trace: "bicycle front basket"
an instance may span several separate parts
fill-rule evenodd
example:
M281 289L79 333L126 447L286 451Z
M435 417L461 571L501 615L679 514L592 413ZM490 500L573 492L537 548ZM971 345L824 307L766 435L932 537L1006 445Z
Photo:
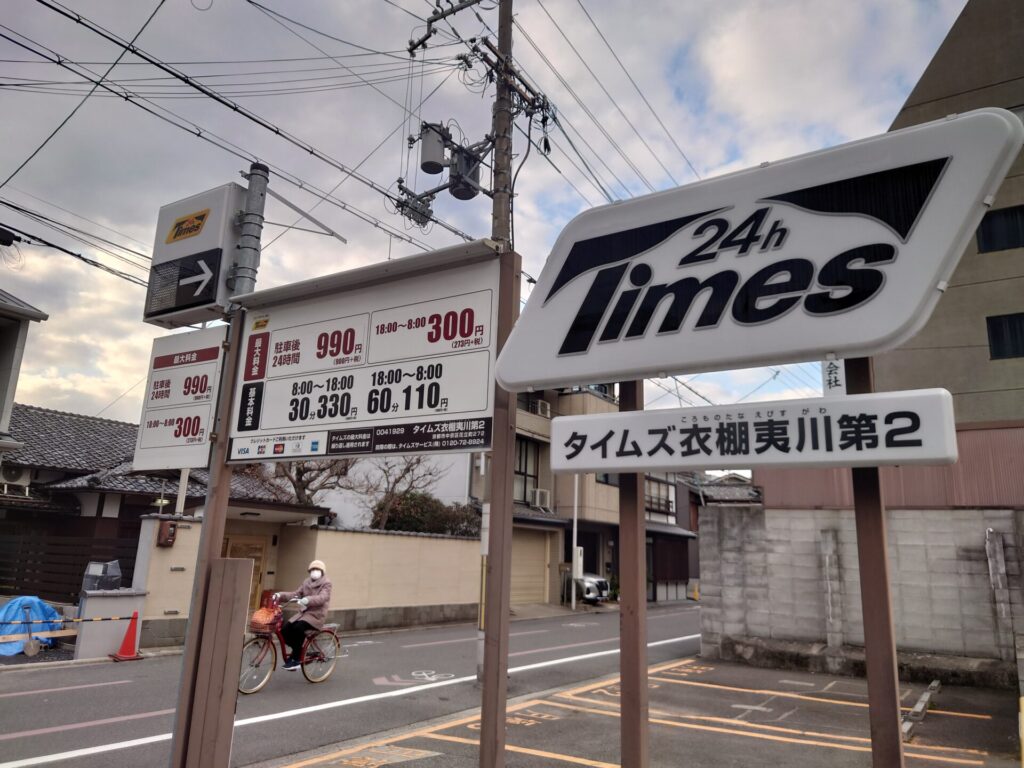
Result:
M280 608L276 608L262 607L253 612L249 622L249 631L255 634L271 634L280 623L282 618L282 612Z

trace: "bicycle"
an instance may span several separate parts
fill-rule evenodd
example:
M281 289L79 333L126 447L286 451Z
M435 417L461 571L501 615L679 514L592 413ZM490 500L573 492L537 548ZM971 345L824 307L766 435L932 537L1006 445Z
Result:
M281 630L283 623L283 613L278 602L274 600L271 605L273 616L269 621L256 616L265 609L255 612L250 620L249 630L255 635L243 645L238 689L241 694L253 694L265 687L277 665L277 650L273 641L276 636L283 658L286 645ZM336 632L338 624L326 624L322 629L308 631L298 656L303 676L311 683L323 682L330 676L336 665L340 644Z

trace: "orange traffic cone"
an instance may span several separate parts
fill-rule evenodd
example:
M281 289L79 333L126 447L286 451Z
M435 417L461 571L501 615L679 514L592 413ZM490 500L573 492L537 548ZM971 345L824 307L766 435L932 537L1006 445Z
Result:
M138 612L134 611L120 648L118 652L109 656L113 661L120 661L139 660L144 657L136 651L135 640L137 634Z

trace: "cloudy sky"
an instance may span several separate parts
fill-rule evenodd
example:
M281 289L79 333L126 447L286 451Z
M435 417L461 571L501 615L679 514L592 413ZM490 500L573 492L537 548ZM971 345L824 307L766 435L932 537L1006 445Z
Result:
M137 45L359 173L369 184L346 175L128 53L108 76L115 91L132 93L134 104L99 89L13 178L8 179L77 106L92 85L122 52L119 47L35 0L7 0L0 28L0 183L0 201L30 211L36 219L0 205L0 224L18 227L137 278L146 278L159 206L234 180L249 162L223 148L272 164L272 188L321 219L350 242L293 230L275 239L296 216L278 202L269 203L259 286L263 288L458 243L460 238L435 223L424 232L395 214L379 188L395 190L398 177L419 191L437 180L418 172L406 138L422 120L445 123L469 144L488 132L493 91L479 62L464 72L457 57L470 51L464 40L489 34L498 24L493 1L453 17L410 64L405 45L423 33L430 0L258 0L117 0L70 3L71 10L125 40L138 36ZM648 0L642 4L591 0L516 0L515 58L525 75L556 107L564 132L552 128L547 159L535 150L526 158L516 181L515 238L527 273L537 275L559 230L577 212L612 199L625 199L885 131L963 6L965 0ZM145 289L53 249L24 246L0 249L0 286L50 315L31 330L17 394L18 402L137 422L152 338L165 332L141 322ZM705 375L647 385L650 407L695 403L817 394L821 387L816 364ZM490 200L459 202L442 192L433 206L439 218L475 238L490 234ZM325 191L361 212L357 216L285 181L285 176ZM524 158L526 139L515 133L516 168ZM63 68L43 57L72 62Z

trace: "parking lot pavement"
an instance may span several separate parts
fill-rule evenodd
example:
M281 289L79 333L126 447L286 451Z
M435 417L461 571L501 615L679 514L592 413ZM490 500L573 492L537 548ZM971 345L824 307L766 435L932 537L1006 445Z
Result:
M708 767L766 765L778 768L828 764L832 768L870 766L866 684L864 680L766 669L688 658L649 667L651 766L691 765ZM519 768L565 765L611 768L619 766L619 678L611 677L509 703L507 723L507 764ZM947 686L933 699L931 707L905 746L907 766L1018 766L1017 699L1013 692ZM341 744L318 753L273 764L282 768L377 767L407 762L411 768L476 767L480 722L478 713L394 733L357 744ZM900 688L904 708L909 711L926 687L906 684Z

